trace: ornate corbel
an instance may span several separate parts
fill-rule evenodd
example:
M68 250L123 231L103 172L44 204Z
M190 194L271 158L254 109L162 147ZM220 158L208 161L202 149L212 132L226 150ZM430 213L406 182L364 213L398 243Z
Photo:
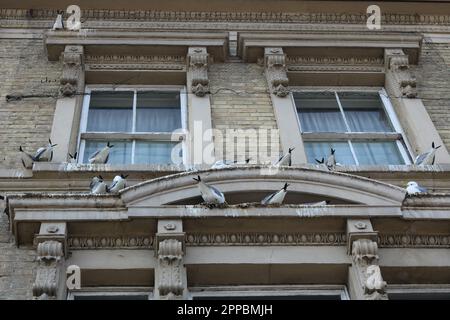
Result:
M279 97L285 97L289 94L288 85L289 81L287 76L286 67L286 59L282 48L265 48L265 58L264 56L266 74L270 87L271 93Z
M184 234L182 231L182 225L181 221L174 221L162 220L158 222L158 232L156 236L156 241L158 262L158 266L156 272L156 290L155 295L157 298L166 300L173 299L182 299L186 288L186 272L183 264L184 248Z
M64 282L65 275L64 268L64 263L66 236L66 224L59 222L57 223L41 223L40 233L36 237L35 241L37 242L37 258L38 266L35 279L32 290L34 299L44 300L51 299L62 299L65 291Z
M82 92L81 82L80 80L84 71L83 46L79 46L67 45L62 55L63 69L62 75L60 81L60 90L63 96L70 97L74 95L78 92Z
M192 93L199 97L203 97L209 93L208 65L209 53L208 55L206 47L193 47L188 49L188 77L190 80L190 86Z
M379 261L377 239L377 233L373 229L369 220L347 220L347 231L349 244L352 260L352 265L349 274L349 288L353 299L370 300L387 300L386 287L387 283L383 280L378 262Z
M411 73L409 66L409 62L408 55L405 54L402 49L385 49L385 65L386 73L392 76L393 80L393 84L396 95L400 97L411 98L417 98L417 91L416 86L417 84L416 79Z

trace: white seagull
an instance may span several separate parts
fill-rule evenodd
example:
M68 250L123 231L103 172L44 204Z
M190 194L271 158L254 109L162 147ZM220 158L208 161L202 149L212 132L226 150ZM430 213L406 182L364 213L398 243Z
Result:
M71 153L67 154L69 155L69 163L74 164L78 163L77 162L77 158L78 154L76 151L73 155Z
M103 178L100 174L99 176L93 177L91 182L90 185L90 189L92 194L102 194L107 193L107 186L103 179Z
M23 150L22 146L19 146L19 150L22 154L21 157L21 161L23 165L26 169L31 169L33 165L34 161L33 160L33 156Z
M201 180L200 176L197 177L199 178L192 178L199 183L197 185L200 191L201 195L203 199L207 205L216 205L225 204L225 197L223 193L221 191L214 187L208 185Z
M330 154L325 163L325 164L330 171L335 169L336 165L335 150L336 149L330 148Z
M441 147L440 145L436 147L434 142L432 142L432 147L428 151L421 154L416 157L414 163L416 165L422 166L425 165L433 165L435 162L435 154L437 149Z
M422 187L418 185L418 183L414 181L411 181L407 183L407 185L406 190L408 195L414 195L427 192L427 189Z
M287 153L281 157L279 159L275 165L276 167L283 166L291 166L292 162L292 154L291 156L292 151L296 148L289 148Z
M287 193L287 187L290 185L287 183L286 182L282 189L269 195L264 198L261 202L262 205L267 205L276 204L281 205Z
M121 174L122 175L115 176L112 183L107 189L108 192L113 193L117 193L121 190L125 188L126 188L126 183L127 183L126 179L128 176L129 175L125 175Z
M52 161L53 155L53 148L58 145L56 144L52 144L52 142L49 138L48 142L49 142L47 146L39 148L36 152L34 156L32 156L32 160L35 162L48 162Z
M109 141L106 146L102 149L98 150L93 154L90 156L88 160L90 164L105 164L107 163L109 158L110 150L115 145L111 145Z

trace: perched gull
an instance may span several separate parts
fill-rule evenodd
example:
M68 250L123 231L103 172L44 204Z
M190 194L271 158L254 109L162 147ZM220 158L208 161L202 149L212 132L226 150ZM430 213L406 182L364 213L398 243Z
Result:
M427 192L427 189L424 188L418 185L418 183L414 181L411 181L407 183L407 185L406 190L408 195L414 195Z
M207 205L212 205L223 204L225 203L225 199L224 195L221 191L214 187L208 185L201 180L200 176L197 177L199 178L193 178L194 180L198 182L198 187L200 191L201 195L203 199Z
M281 157L279 159L276 164L274 165L278 167L281 166L291 166L292 162L292 154L291 156L292 151L296 148L289 148L287 153Z
M336 149L330 148L330 154L325 163L327 167L330 171L335 169L336 165L335 150Z
M107 188L107 191L113 193L117 193L121 190L125 188L126 188L126 183L127 183L126 179L128 176L129 175L125 175L121 174L121 175L116 176L113 180L112 184Z
M71 153L67 154L69 155L69 163L74 164L78 163L77 162L77 158L78 154L76 151L73 155Z
M250 158L247 158L244 163L235 161L227 160L221 160L217 161L212 165L211 169L218 169L227 168L233 166L233 165L248 164L250 160Z
M28 153L23 150L22 145L21 147L20 145L19 150L22 154L21 159L23 166L27 169L31 169L33 165L34 161L33 162L33 157L32 155Z
M53 148L58 145L56 144L52 144L52 142L49 138L48 142L49 142L47 146L39 148L36 152L32 159L35 162L48 162L52 161L53 155Z
M106 146L102 149L98 150L93 154L90 156L88 160L90 164L105 164L107 163L109 158L110 150L115 145L111 145L109 141Z
M104 178L100 175L93 178L90 184L90 189L92 194L102 194L107 193L107 186L103 179Z
M281 205L287 193L287 187L290 185L287 183L286 182L282 189L269 195L264 198L261 202L262 205L267 205L276 204Z
M432 147L428 151L421 154L417 156L414 162L415 165L423 166L424 165L433 165L435 162L435 154L437 149L441 147L440 145L436 147L434 142L432 142Z

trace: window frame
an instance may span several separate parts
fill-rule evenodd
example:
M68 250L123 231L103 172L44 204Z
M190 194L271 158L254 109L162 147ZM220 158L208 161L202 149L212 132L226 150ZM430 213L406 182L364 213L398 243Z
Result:
M400 295L412 295L416 294L419 295L423 294L426 295L441 294L445 294L450 296L450 284L389 284L386 290L389 298L391 294L397 295L398 300L409 300L407 299L402 299Z
M347 142L356 166L360 166L359 161L356 155L352 142L363 142L367 141L380 142L384 142L395 141L399 152L404 162L403 166L412 164L413 154L412 149L410 145L386 91L384 88L365 88L343 87L331 88L317 87L311 88L297 87L290 96L297 118L298 125L303 142L325 142L330 141L343 142ZM294 95L296 93L315 93L325 92L333 92L347 130L349 132L309 132L303 131ZM392 132L352 132L348 123L340 100L338 94L341 93L377 93L382 103L382 107L393 130Z
M186 86L171 85L86 85L85 88L77 144L78 156L78 164L84 164L84 157L86 140L115 140L128 141L132 142L131 159L131 163L124 165L135 165L135 150L137 141L156 142L182 142L182 151L183 155L182 164L186 164L189 157L187 145L188 123L188 106ZM136 132L137 92L142 91L148 92L151 91L172 91L180 93L181 130L175 133L157 132ZM94 91L108 91L112 92L125 91L133 91L133 109L132 132L88 132L87 127L91 93ZM176 141L171 139L177 139Z
M77 296L89 297L90 296L103 296L107 297L116 296L138 296L136 295L148 296L148 300L154 300L153 287L88 287L77 290L68 290L67 293L66 300L75 300Z
M203 287L201 286L188 288L188 299L193 300L198 297L210 298L217 297L226 297L233 298L250 296L254 297L275 296L299 296L297 295L312 296L320 295L327 296L340 296L340 300L351 300L346 285L270 285L266 286L262 285L249 286L243 285L241 286L209 286Z

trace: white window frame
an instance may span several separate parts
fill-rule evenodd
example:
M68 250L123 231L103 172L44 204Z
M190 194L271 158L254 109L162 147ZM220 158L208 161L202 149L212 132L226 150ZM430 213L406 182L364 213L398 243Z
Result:
M276 296L296 296L300 295L305 296L315 296L319 295L328 296L340 296L341 300L350 300L349 294L346 286L342 285L272 285L268 286L219 286L197 287L189 287L188 299L192 300L198 297L228 297L232 298L237 297L245 297L249 296L253 297Z
M153 288L149 287L89 287L78 290L68 290L66 300L73 300L77 297L84 296L82 297L97 296L103 296L107 297L120 296L136 296L138 295L143 296L147 296L149 300L153 300Z
M413 154L412 149L398 119L387 93L384 88L331 88L315 87L317 88L298 88L290 95L297 117L298 125L304 142L321 142L332 141L347 142L351 151L355 164L359 167L359 162L353 147L352 141L378 141L395 141L398 149L406 166L412 164ZM323 92L334 93L336 101L348 132L343 133L323 132L325 133L315 132L303 132L300 119L297 110L297 106L295 102L294 93L315 93ZM368 93L378 93L384 110L394 131L391 133L379 132L381 133L356 132L352 132L348 124L338 93L345 93L343 92Z
M186 139L188 131L187 91L185 86L167 85L136 86L130 85L87 85L85 88L85 93L84 97L77 145L78 155L78 163L84 163L85 143L86 139L119 140L128 140L132 141L132 145L131 164L134 164L135 150L136 141L140 140L149 142L153 141L176 142L172 139L178 139L175 141L182 141L183 164L187 164L187 159L189 159L188 150ZM174 91L180 93L181 129L175 133L147 132L143 133L135 132L136 125L137 93L140 91ZM134 92L133 105L133 120L131 133L115 132L87 132L87 126L91 93L93 91L108 91L112 92L125 91Z

